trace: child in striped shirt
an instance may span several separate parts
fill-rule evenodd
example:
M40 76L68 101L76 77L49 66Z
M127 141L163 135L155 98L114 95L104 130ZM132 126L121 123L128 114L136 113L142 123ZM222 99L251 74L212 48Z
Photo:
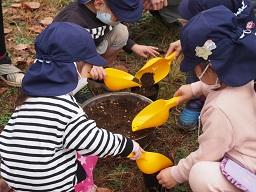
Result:
M81 164L77 159L81 156L96 156L100 157L113 156L120 156L127 157L131 152L135 153L134 159L138 158L142 151L138 143L119 134L114 134L106 130L97 127L95 121L89 119L70 94L76 87L80 77L88 77L91 69L93 65L102 66L106 64L105 60L97 54L95 45L88 32L78 25L65 22L57 22L48 26L37 38L35 43L36 55L35 63L29 68L23 80L21 89L23 95L20 99L20 104L16 109L8 123L5 127L0 136L0 143L1 175L8 184L11 187L16 191L49 191L53 192L66 191L78 191L74 188L90 174L90 170L84 170ZM95 188L82 191L95 191Z

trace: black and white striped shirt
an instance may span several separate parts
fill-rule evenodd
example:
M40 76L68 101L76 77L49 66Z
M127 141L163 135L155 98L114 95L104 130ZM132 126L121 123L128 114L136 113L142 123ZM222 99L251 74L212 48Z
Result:
M68 95L54 97L34 97L28 98L24 104L16 109L0 136L1 175L7 182L7 183L17 191L40 191L49 192L72 191L75 184L77 183L75 173L77 169L76 158L76 151L83 155L96 155L102 157L109 155L116 156L116 155L127 156L132 150L133 146L132 141L118 134L114 134L103 129L97 128L94 121L88 119L82 109L77 104L72 96Z

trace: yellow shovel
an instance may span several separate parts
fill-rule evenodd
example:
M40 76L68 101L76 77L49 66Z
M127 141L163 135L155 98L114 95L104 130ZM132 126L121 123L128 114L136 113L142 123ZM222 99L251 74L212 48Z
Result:
M135 77L132 75L128 73L117 69L111 68L106 68L106 75L104 79L104 82L107 88L112 91L117 91L128 88L134 87L141 86L140 84L134 81L133 81Z
M136 160L136 163L138 167L143 173L148 174L153 174L165 168L169 167L173 165L173 162L167 157L159 153L151 152L143 152L140 158ZM128 158L132 157L133 153L128 156Z
M169 114L169 109L178 105L177 101L179 100L179 97L172 97L174 98L168 100L160 99L150 104L137 114L135 118L133 119L132 124L132 130L133 132L144 129L149 128L155 127L159 126L163 124L168 120Z
M175 57L175 52L174 52L166 58L158 57L150 59L135 75L136 78L139 79L144 75L142 74L149 73L153 73L154 75L154 79L155 83L159 82L160 81L167 76L170 70L170 65Z

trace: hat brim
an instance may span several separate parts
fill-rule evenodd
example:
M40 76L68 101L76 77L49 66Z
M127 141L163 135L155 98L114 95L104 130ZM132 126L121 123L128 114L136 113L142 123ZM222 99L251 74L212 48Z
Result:
M121 7L119 7L119 5L116 1L112 2L113 1L107 1L107 3L109 7L115 16L117 17L118 21L123 22L128 22L128 23L132 22L136 22L141 18L143 11L143 5L142 1L139 1L139 3L135 10L128 10L124 9Z
M223 65L223 61L213 60L211 60L212 66L215 71L217 74L221 82L223 82L225 85L233 87L237 87L242 86L255 79L256 77L255 73L256 71L256 67L251 66L253 67L250 69L249 69L245 66L246 64L243 66L242 64L234 63L230 66L224 68ZM223 68L220 70L221 69L216 69L216 67ZM229 60L226 62L230 62Z
M192 59L184 58L181 63L180 66L180 70L183 72L187 72L194 71L195 66L201 62L193 62L190 60Z
M78 77L76 69L74 63L70 63L56 62L43 62L37 61L33 64L32 64L25 74L25 75L22 81L22 87L21 85L22 92L29 96L58 96L70 93L72 91L75 89L78 83Z
M107 62L104 58L99 55L95 55L94 57L88 58L83 59L83 61L84 61L95 66L104 66L108 63Z
M191 0L182 0L178 8L179 13L183 19L190 20L193 16L193 15L190 10L189 7L189 1Z

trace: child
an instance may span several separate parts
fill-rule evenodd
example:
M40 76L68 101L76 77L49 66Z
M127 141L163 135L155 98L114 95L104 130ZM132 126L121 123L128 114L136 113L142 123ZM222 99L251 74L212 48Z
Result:
M181 20L184 26L193 16L199 13L210 8L220 5L223 5L230 9L237 17L238 24L244 28L250 29L254 28L255 24L255 19L253 11L253 6L250 0L214 0L216 1L210 0L182 0L179 7L179 11L183 19ZM197 128L197 124L199 115L202 107L203 107L204 99L200 98L194 98L186 103L185 107L181 113L178 122L178 126L183 129L187 131L193 130ZM166 55L168 55L174 51L175 51L177 56L182 52L180 41L178 41L171 43ZM198 81L198 80L193 72L188 72L186 75L186 83L192 83Z
M95 43L97 48L97 52L103 56L108 62L108 65L111 65L122 48L130 53L132 51L138 55L143 57L154 56L158 55L157 48L152 46L146 46L137 44L130 39L129 38L129 33L127 27L120 22L129 22L127 23L135 22L139 20L142 14L143 8L143 4L142 0L118 0L120 1L112 0L80 0L71 3L65 8L55 17L54 21L62 22L63 21L75 23L85 28L90 32ZM92 75L96 78L103 79L105 73L102 67L94 66L92 70Z
M181 96L180 103L188 100L195 96L206 95L206 100L204 106L201 112L201 121L203 133L199 136L199 148L184 159L180 160L179 165L162 170L157 177L159 183L168 188L172 188L178 183L182 183L188 180L192 190L196 192L221 191L229 192L246 191L255 191L256 187L256 121L256 94L253 87L253 81L256 76L256 67L255 63L256 57L256 39L255 32L244 30L238 26L237 20L234 14L224 6L219 6L202 12L193 18L189 22L184 28L181 33L181 42L184 55L184 60L181 65L181 71L189 71L194 70L200 81L189 85L182 86L175 94L175 96Z
M79 76L86 77L89 75L92 65L104 66L106 62L96 51L95 46L88 32L81 27L75 24L63 22L59 23L57 22L48 26L37 38L35 43L36 53L36 61L28 70L22 82L22 91L24 95L22 104L18 106L0 136L1 175L5 180L14 190L21 191L74 191L74 187L86 178L90 170L84 170L81 164L77 159L80 155L105 157L110 155L113 156L127 156L133 151L136 155L135 159L139 157L142 149L137 143L121 135L112 133L106 130L97 127L94 121L89 119L73 98L69 93L77 86ZM91 189L90 192L95 190Z

